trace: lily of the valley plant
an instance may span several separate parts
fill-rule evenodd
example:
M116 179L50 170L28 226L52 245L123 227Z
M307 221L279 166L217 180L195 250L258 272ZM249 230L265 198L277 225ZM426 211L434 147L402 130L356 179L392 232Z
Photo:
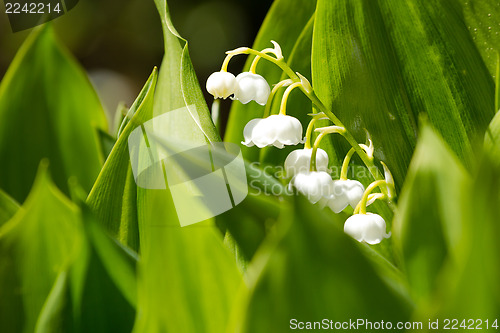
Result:
M354 210L353 215L345 221L344 231L358 241L370 244L378 244L385 238L390 237L391 233L386 233L386 223L380 215L367 212L367 206L377 200L392 201L395 196L395 187L393 178L387 166L381 162L385 171L384 177L378 173L374 160L374 146L367 129L367 145L358 143L336 115L323 104L316 95L311 84L304 76L290 68L283 57L280 45L272 40L274 47L259 51L244 46L228 52L220 71L212 74L208 79L206 85L207 91L216 98L226 98L233 95L232 99L245 104L253 101L266 106L264 118L251 119L244 128L242 144L249 147L256 146L260 148L272 146L282 149L287 145L296 145L304 143L304 148L292 151L283 163L289 182L289 188L307 197L310 202L330 209L335 213L340 213L350 205ZM328 134L340 134L352 147L346 155L342 164L340 179L333 180L328 168L329 158L327 153L319 147L321 140ZM302 124L299 120L286 114L287 103L290 93L298 87L311 101L318 112L312 114L304 136ZM347 178L348 165L354 152L358 154L375 179L366 189L359 181ZM266 80L256 72L257 64L262 59L267 60L281 68L289 78L276 83L271 91ZM232 57L246 53L255 57L248 72L243 72L236 76L226 70ZM279 114L270 114L270 104L280 89L285 89L281 100ZM323 119L329 119L333 124L325 127L317 127L316 122ZM313 132L318 132L317 138L312 142ZM371 193L378 188L381 192Z

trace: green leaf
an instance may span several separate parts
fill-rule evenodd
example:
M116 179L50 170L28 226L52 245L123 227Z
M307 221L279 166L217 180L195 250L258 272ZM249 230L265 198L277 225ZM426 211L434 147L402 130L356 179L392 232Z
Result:
M0 227L0 254L2 261L0 268L0 330L8 332L102 332L131 332L135 314L136 294L135 268L136 258L128 253L104 233L90 215L86 207L83 211L83 224L80 210L57 189L48 176L47 164L45 160L41 165L33 188L24 204L9 222Z
M68 283L68 275L66 271L59 272L59 274L47 298L39 316L37 322L34 332L39 333L66 332L72 330L71 321L72 316L69 297L67 297Z
M497 1L470 0L462 1L461 0L464 19L471 36L470 37L475 43L480 53L492 76L495 76L496 64L496 53L500 51L500 7Z
M495 156L497 161L500 161L500 112L497 112L490 124L487 131L485 135L485 150Z
M433 293L437 291L438 279L445 264L449 261L456 262L459 256L460 241L463 236L463 217L459 208L465 202L466 184L467 173L461 164L439 136L430 127L423 127L399 201L398 212L393 222L394 238L401 255L403 269L406 273L413 297L419 302L429 301Z
M165 48L165 53L160 70L154 108L154 116L159 116L163 114L183 107L187 107L187 111L171 118L172 120L164 130L169 133L172 137L176 135L185 140L189 140L193 142L220 141L219 135L211 119L210 114L195 74L190 58L188 48L188 42L182 38L172 25L166 0L154 0L162 20ZM188 127L192 125L193 119L197 126L197 130Z
M151 118L153 114L153 100L157 78L157 71L155 68L128 113L131 118L123 130L112 150L87 199L87 203L108 232L122 243L137 251L139 250L139 236L138 232L136 186L132 172L128 147L128 137L135 128Z
M253 48L259 50L266 48L271 47L270 41L274 40L280 44L285 59L288 59L297 40L315 11L316 1L304 0L279 0L274 2L262 25L260 30L254 43ZM253 118L258 118L263 116L264 108L254 102L244 105L235 101L232 105L224 140L228 142L240 143L243 139L243 130L245 125ZM260 61L257 72L265 77L270 85L277 83L282 75L282 71L277 66L266 61ZM255 148L242 147L243 154L246 159L250 161L259 161L259 150ZM253 58L251 57L247 60L244 71L248 71ZM305 110L304 113L309 113L309 110Z
M493 83L487 69L470 37L457 2L452 0L430 2L421 0L399 1L383 1L357 0L348 2L319 0L314 28L312 62L313 86L323 103L337 115L360 143L365 141L365 128L369 131L374 142L376 159L384 161L391 168L398 190L401 186L416 142L417 122L419 114L426 114L432 124L440 133L460 159L469 164L472 160L472 143L484 134L487 124L493 115ZM339 144L335 146L338 153L347 152L348 146Z
M500 52L497 55L497 69L495 91L495 107L496 113L488 127L485 136L484 143L485 151L496 158L492 159L500 162L500 112L498 112L500 103Z
M339 219L332 219L324 215L302 197L296 197L295 201L286 203L281 221L276 225L276 230L256 256L249 270L249 277L251 289L248 298L243 303L232 323L237 329L227 331L250 332L289 332L292 318L301 321L321 321L325 318L338 322L347 321L357 318L373 321L387 320L403 321L409 318L411 307L406 298L383 281L359 249L360 244L345 234L341 228L343 221Z
M246 198L239 204L228 211L216 217L216 222L218 227L225 236L225 242L228 247L231 248L242 270L245 271L248 264L266 236L269 228L276 220L279 214L281 197L287 195L287 187L274 177L276 175L269 171L269 166L262 168L261 165L255 162L251 163L245 161L245 166L249 192Z
M0 189L0 227L12 217L16 213L19 208L19 204L13 199Z
M232 249L235 256L244 271L265 238L270 225L274 224L279 215L280 203L276 195L281 195L286 189L277 182L270 187L274 193L267 194L259 187L255 183L263 181L259 179L254 179L249 181L250 187L248 195L239 205L216 217L217 225L225 236L225 244Z
M224 246L219 232L211 220L181 228L168 185L164 190L137 188L137 209L141 249L141 261L139 266L138 295L138 309L134 332L220 332L226 325L235 294L242 280L235 263L229 252ZM177 33L171 23L166 2L161 0L155 1L163 23L165 43L165 57L160 71L153 116L158 116L181 107L186 107L187 111L171 118L171 122L159 133L174 137L187 143L196 143L200 145L220 140L212 122L200 90L190 61L186 43Z
M87 207L82 206L83 229L82 234L84 240L76 258L69 269L60 273L47 299L37 322L36 332L131 332L134 320L137 290L136 286L135 269L137 258L129 253L120 245L116 241L111 239L97 223Z
M84 72L63 47L56 41L50 25L44 25L32 33L24 43L3 79L0 88L0 167L0 186L15 199L22 203L29 192L41 159L48 158L51 162L51 169L56 185L68 194L67 180L74 175L86 191L90 189L98 174L102 164L102 156L97 129L107 130L105 116L97 96Z
M106 160L107 159L116 142L116 139L111 135L107 132L101 131L103 130L98 130L98 134L101 147L100 148L103 153L103 154Z
M37 319L48 296L54 284L60 273L66 270L76 255L81 243L81 238L78 232L78 212L77 207L67 200L51 182L47 173L46 164L42 164L32 191L23 206L9 222L0 228L0 255L2 259L0 267L0 330L8 332L33 332Z
M133 328L137 298L136 266L137 258L108 236L97 222L88 209L82 206L82 216L84 241L80 252L69 272L69 290L72 304L73 322L72 332L130 332Z
M500 246L496 236L500 234L500 225L498 221L500 202L500 169L497 162L491 156L485 155L479 163L479 167L475 176L465 191L467 199L466 204L454 207L463 216L466 223L463 228L465 236L460 243L460 260L458 265L449 267L441 279L441 292L437 296L433 304L440 304L438 313L441 318L495 318L500 312L500 289L498 285L498 278L500 274Z
M496 72L495 79L495 106L494 111L497 112L500 110L500 51L498 51L497 54Z

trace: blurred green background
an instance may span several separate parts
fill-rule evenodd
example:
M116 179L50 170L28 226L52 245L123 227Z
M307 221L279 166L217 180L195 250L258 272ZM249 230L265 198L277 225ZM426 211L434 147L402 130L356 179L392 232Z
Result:
M153 0L80 0L79 4L68 13L53 21L59 37L85 68L98 92L109 118L120 101L130 106L154 66L160 66L163 54L163 45L161 24ZM175 26L182 36L189 40L191 57L201 85L212 72L219 70L225 51L241 46L250 46L273 0L241 0L237 1L203 0L170 0L169 4ZM30 30L12 33L7 16L3 9L0 14L0 78L4 75L15 54ZM237 57L231 65L231 70L238 71L243 67L244 57ZM222 112L227 113L228 103L223 108ZM212 101L207 94L207 100Z

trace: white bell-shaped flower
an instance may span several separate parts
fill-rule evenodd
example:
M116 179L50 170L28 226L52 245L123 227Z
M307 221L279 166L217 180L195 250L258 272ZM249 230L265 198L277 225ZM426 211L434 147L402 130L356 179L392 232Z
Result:
M287 157L284 164L285 169L287 177L292 177L299 173L309 172L310 168L310 164L312 152L313 149L298 149L291 152ZM316 154L316 167L317 171L328 171L328 161L329 163L328 154L322 149L318 147Z
M226 98L231 95L234 94L237 88L237 82L235 76L231 73L224 71L216 72L211 74L207 80L206 84L206 88L208 92L216 98Z
M366 214L357 214L353 215L347 219L344 225L344 232L360 242L365 242L372 245L380 243L384 238L389 238L392 232L386 233L386 224L384 219L380 215L369 213Z
M289 186L290 190L294 188L299 192L306 196L310 202L314 204L323 199L331 194L332 184L333 181L331 177L327 172L321 171L311 171L313 172L301 173L296 174L294 178L290 181Z
M363 195L365 189L363 185L359 181L353 180L334 180L332 188L332 193L328 200L326 204L331 208L333 212L338 213L342 211L349 205L354 209L360 201Z
M246 104L253 100L261 105L265 105L267 101L271 91L269 85L265 79L260 75L249 72L244 72L239 74L236 78L236 88L234 92L234 99L239 101L244 104Z
M287 115L272 115L266 118L260 118L254 119L247 123L244 129L244 139L243 144L249 147L256 146L260 148L267 146L274 146L278 148L282 148L286 145L296 145L303 142L302 139L302 125L298 119Z

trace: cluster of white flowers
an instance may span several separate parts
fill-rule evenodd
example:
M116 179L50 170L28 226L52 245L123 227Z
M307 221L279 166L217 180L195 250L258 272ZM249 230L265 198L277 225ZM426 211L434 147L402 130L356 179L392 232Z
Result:
M310 95L312 88L308 80L298 73L295 80L285 80L278 83L271 92L268 82L261 76L255 73L255 68L258 61L262 56L257 55L251 68L250 72L244 72L236 76L226 71L228 60L240 50L245 53L249 48L242 48L228 52L222 71L211 74L206 83L207 91L217 98L226 98L233 95L232 99L237 100L244 104L254 101L261 105L266 105L273 97L276 90L282 87L288 86L282 98L282 103L279 114L251 120L244 128L244 139L243 144L249 147L256 146L260 148L268 146L274 146L281 149L286 145L295 145L306 142L305 148L292 151L287 157L284 163L287 176L290 180L289 187L304 195L311 203L330 208L333 212L338 213L344 211L349 204L354 210L354 214L345 221L344 231L358 241L373 244L379 243L385 238L390 237L390 233L386 234L386 224L383 218L376 214L366 213L366 206L383 195L379 193L369 197L369 193L373 188L366 189L359 181L347 179L344 173L339 180L333 180L328 169L329 158L327 152L317 146L324 135L330 133L342 133L346 128L335 126L317 129L321 133L317 138L312 148L310 144L311 133L315 120L322 119L320 114L315 114L309 125L304 139L302 125L299 120L286 114L286 102L291 91L297 86ZM275 48L262 50L259 54L274 53L276 62L282 60L281 50L278 44L273 42ZM370 139L370 147L360 145L369 157L373 159L373 146ZM342 169L347 171L347 166L354 150L345 157Z

